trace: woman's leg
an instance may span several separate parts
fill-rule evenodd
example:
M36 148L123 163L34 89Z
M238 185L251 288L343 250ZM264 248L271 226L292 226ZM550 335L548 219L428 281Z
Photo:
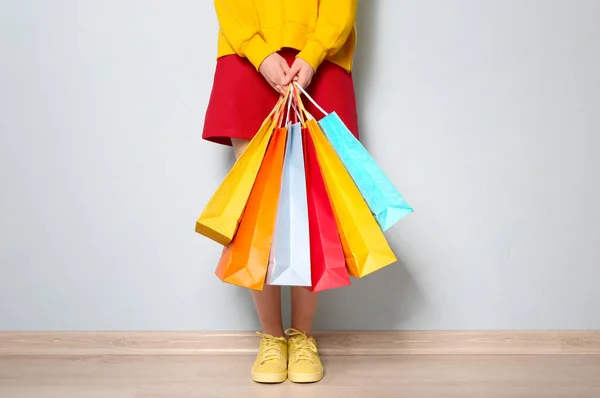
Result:
M231 140L236 159L240 159L239 158L247 148L251 141L243 139L233 138Z
M279 286L275 286L265 285L262 291L258 291L252 290L252 294L256 310L261 323L263 333L278 337L284 336L282 321L281 298L281 290ZM241 139L232 139L233 148L237 159L247 148L250 141Z
M313 322L317 307L319 295L319 293L314 293L303 287L291 287L292 311L292 328L305 333L310 336L312 331Z
M252 295L257 313L261 323L263 333L278 337L283 337L284 333L282 323L281 296L281 290L279 286L275 286L265 285L262 291L253 290Z
M324 371L323 366L318 353L317 343L313 337L311 337L313 321L317 306L318 298L318 293L313 293L303 287L292 287L292 329L286 331L289 337L288 344L289 361L288 362L288 377L290 381L298 383L310 383L320 381L323 377Z

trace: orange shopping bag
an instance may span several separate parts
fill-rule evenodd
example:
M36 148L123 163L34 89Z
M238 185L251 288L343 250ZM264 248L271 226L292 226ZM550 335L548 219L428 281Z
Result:
M282 107L288 95L280 98L280 99L271 113L265 120L246 150L240 157L210 200L197 221L195 231L223 245L230 243L237 229L251 191L256 179L272 135L277 128L277 124L281 114Z
M314 119L310 118L306 123L317 153L317 157L334 212L343 247L349 274L355 277L362 277L397 261L395 256L378 224L361 194L339 157Z
M269 260L269 256L275 227L280 191L287 134L287 128L276 128L259 171L240 222L238 230L230 244L225 248L216 270L216 274L222 281L236 285L257 290L262 290L266 277Z

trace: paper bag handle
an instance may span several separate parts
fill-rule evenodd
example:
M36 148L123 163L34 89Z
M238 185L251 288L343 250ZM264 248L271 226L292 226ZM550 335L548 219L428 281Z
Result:
M294 84L302 94L304 94L316 108L326 116L329 114L320 106L317 103L306 91L305 89L300 86L297 82L294 82ZM310 115L306 110L305 111L306 113Z
M294 96L294 86L292 85L288 86L290 87L288 93L289 97L287 103L286 119L285 123L286 127L290 121L290 112Z
M285 110L284 105L291 95L290 95L292 91L288 90L285 95L280 95L279 99L275 106L268 116L269 117L273 117L273 121L275 122L274 127L280 126L283 119L284 111Z

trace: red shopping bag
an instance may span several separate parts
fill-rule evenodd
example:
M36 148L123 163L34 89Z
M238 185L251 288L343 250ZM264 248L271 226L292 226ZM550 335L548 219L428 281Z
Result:
M306 174L311 260L311 272L312 284L311 291L315 292L350 285L349 274L345 262L345 257L334 214L319 165L314 144L308 131L303 128L303 135L304 157Z

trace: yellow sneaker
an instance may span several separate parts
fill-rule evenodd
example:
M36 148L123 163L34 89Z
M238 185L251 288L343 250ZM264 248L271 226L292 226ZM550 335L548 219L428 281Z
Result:
M304 333L294 329L288 329L285 333L289 336L288 345L289 354L288 375L289 380L295 383L312 383L320 381L323 377L324 373L323 367L319 357L316 342L314 338L308 336Z
M276 337L261 333L256 334L262 337L260 344L259 352L252 368L252 380L259 383L279 383L284 382L287 378L287 353L288 349L285 337Z

